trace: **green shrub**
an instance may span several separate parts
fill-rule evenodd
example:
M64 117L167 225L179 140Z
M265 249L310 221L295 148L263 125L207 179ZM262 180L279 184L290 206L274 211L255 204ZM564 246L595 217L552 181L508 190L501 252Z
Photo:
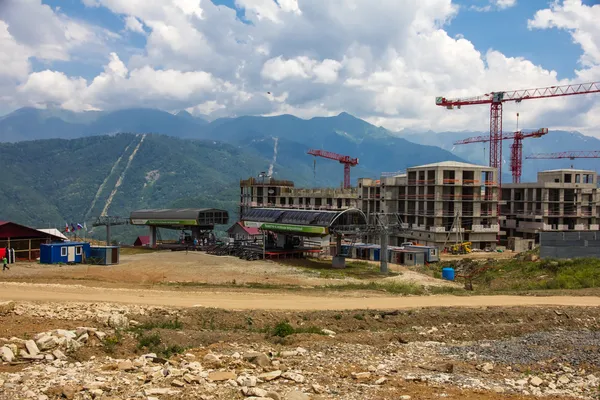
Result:
M280 321L274 328L272 332L272 336L285 337L294 334L295 332L294 328L287 322L285 321Z

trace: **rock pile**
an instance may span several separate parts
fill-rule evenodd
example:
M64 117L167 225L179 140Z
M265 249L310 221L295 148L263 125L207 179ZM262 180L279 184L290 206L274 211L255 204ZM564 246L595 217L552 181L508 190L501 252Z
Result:
M51 331L39 333L32 339L24 339L13 337L9 339L5 338L0 338L0 342L6 343L0 349L0 355L3 361L10 363L17 361L46 361L63 360L67 358L66 353L74 352L95 338L99 341L103 341L107 334L95 328L85 327L80 327L75 330L69 330L59 329Z

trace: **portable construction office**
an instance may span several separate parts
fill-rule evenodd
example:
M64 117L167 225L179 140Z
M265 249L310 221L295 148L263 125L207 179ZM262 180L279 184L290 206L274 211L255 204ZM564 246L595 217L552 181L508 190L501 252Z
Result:
M119 264L120 256L120 246L95 246L90 248L90 256L88 260L89 263L99 265L110 265Z
M90 244L85 242L65 242L61 243L40 244L40 263L44 264L73 263L85 263L90 256Z

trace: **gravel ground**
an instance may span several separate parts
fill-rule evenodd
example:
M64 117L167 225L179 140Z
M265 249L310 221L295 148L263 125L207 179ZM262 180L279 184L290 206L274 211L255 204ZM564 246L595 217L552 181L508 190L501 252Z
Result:
M476 359L507 365L524 365L543 362L552 361L551 366L560 363L567 364L573 367L585 367L600 368L600 331L554 331L552 332L537 332L505 340L485 341L462 346L454 346L448 347L443 351L450 355L456 356L465 360Z

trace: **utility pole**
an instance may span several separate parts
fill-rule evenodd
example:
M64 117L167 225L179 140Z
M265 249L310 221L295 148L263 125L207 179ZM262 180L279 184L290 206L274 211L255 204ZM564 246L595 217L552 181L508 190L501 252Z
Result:
M104 226L106 227L106 241L108 247L111 243L111 226L127 225L130 224L129 219L121 217L115 216L99 216L96 220L92 225L93 227Z

